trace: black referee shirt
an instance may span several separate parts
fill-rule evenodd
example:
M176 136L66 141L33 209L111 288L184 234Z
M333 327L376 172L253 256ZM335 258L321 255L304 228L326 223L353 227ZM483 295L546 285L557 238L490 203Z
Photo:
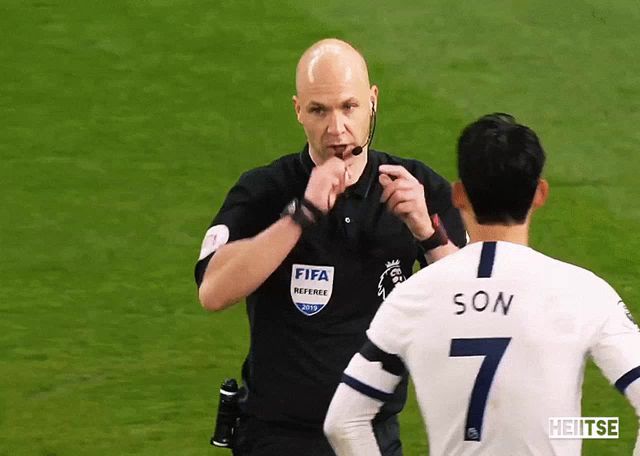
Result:
M424 185L429 212L440 216L452 241L460 247L465 244L465 232L458 211L452 206L450 185L446 180L418 161L399 158L386 153L370 150L366 167L360 179L339 198L327 217L304 232L300 240L277 270L246 300L251 332L250 350L242 373L249 392L246 406L249 413L261 419L314 428L321 427L331 398L350 359L360 348L365 340L365 332L379 306L395 285L411 275L415 260L425 264L424 254L405 224L380 203L382 188L378 180L378 167L382 164L402 165ZM284 156L269 165L246 172L229 192L211 226L226 225L229 231L229 242L254 236L277 221L283 208L294 198L303 196L314 164L306 147L301 153ZM400 411L406 399L406 379L398 388L393 400L384 406L379 415L383 418ZM211 254L198 262L195 271L196 282L200 285Z

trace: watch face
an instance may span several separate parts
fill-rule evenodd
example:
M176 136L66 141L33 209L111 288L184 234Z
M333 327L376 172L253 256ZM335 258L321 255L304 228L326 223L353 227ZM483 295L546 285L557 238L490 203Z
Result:
M298 206L298 202L297 199L293 199L289 204L287 208L287 213L291 215L293 215L296 211Z
M292 201L288 203L288 204L283 212L283 215L293 215L296 211L298 207L298 201L297 199L293 199Z

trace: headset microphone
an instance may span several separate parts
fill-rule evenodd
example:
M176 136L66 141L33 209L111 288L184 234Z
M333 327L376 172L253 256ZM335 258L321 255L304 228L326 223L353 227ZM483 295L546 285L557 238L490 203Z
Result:
M375 106L376 105L372 104L372 110L370 120L369 130L369 134L367 139L365 143L361 146L355 147L352 151L352 156L357 156L362 153L364 149L367 145L371 144L375 130L376 124L376 113Z

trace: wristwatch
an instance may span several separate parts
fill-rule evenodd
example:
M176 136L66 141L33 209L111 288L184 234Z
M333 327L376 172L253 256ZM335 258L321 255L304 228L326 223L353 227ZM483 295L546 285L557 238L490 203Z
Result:
M280 217L290 216L294 222L298 224L303 230L314 224L324 215L320 209L319 209L309 201L305 199L294 198L294 199L290 201L282 212Z
M426 253L438 247L446 245L449 241L448 236L445 229L440 220L438 215L436 214L431 217L432 225L434 229L434 233L428 238L424 240L418 242L420 246L423 250Z

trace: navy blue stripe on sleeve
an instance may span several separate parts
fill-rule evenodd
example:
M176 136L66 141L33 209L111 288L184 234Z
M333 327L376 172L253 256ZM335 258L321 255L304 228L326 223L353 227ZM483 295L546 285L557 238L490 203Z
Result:
M353 389L371 398L378 400L382 402L386 402L392 398L393 394L387 393L365 384L354 378L344 373L343 373L341 381Z
M627 387L636 380L640 377L640 366L632 369L620 377L615 383L615 387L623 394L624 394Z
M496 241L492 241L488 242L483 242L478 269L477 278L490 278L492 274L492 271L494 263L496 250Z
M360 351L360 354L369 361L374 362L381 362L384 370L393 375L400 376L405 372L405 366L401 359L396 355L390 354L384 351L374 344L371 340L367 338Z

